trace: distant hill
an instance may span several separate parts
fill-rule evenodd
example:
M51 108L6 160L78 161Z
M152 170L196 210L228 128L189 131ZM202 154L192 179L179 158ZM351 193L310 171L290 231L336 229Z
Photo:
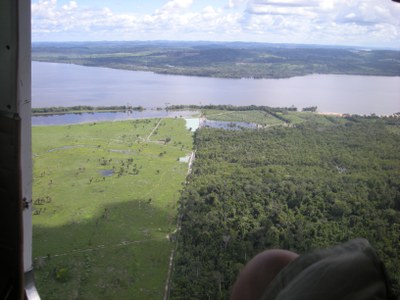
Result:
M97 66L120 69L143 71L150 71L162 74L169 74L228 78L284 78L314 74L340 74L386 76L400 76L400 51L392 50L355 48L356 47L309 45L257 43L247 42L208 42L152 41L108 42L38 42L32 44L32 60L37 61L67 63L89 66Z

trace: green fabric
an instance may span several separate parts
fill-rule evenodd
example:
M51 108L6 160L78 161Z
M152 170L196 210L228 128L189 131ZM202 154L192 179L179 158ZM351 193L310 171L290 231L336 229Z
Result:
M300 256L281 271L271 283L263 295L262 300L322 300L372 300L390 299L386 274L383 265L366 239L355 239L344 244L331 248L323 250L319 250Z

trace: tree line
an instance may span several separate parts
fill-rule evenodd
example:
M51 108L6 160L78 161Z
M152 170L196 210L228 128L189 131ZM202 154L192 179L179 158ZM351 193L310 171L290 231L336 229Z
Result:
M319 46L289 45L278 45L257 43L173 42L150 42L104 42L100 43L94 42L32 43L32 60L65 63L70 63L88 66L98 66L130 70L149 71L164 74L230 78L286 78L311 74L341 74L366 75L400 76L399 52L395 50L365 50L350 48L338 48Z
M50 114L61 113L84 112L88 112L109 111L142 111L145 109L141 106L134 107L130 106L77 106L63 107L60 106L56 107L33 108L32 109L32 113L35 114Z

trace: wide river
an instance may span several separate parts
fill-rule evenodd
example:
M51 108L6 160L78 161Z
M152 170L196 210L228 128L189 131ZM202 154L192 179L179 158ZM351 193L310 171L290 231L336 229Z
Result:
M226 79L168 75L161 75L149 72L143 72L120 70L96 67L87 67L69 64L32 62L32 107L88 105L93 106L130 105L148 108L163 107L167 104L193 104L197 105L216 104L247 105L262 105L274 107L295 106L300 109L309 106L318 106L318 111L357 114L368 114L375 113L381 115L392 114L400 111L400 77L355 76L345 75L311 75L286 79Z

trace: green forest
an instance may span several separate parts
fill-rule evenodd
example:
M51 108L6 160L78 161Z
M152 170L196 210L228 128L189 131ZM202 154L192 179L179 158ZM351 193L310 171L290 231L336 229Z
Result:
M34 61L69 63L88 66L95 66L140 71L149 71L164 74L230 78L285 78L310 74L338 74L392 76L400 76L400 64L399 51L390 50L368 49L311 45L302 45L232 42L176 42L160 41L148 42L132 41L128 42L38 42L32 43L32 57Z
M180 228L176 236L177 247L172 277L171 299L228 299L231 288L239 272L251 257L268 248L281 248L291 250L301 254L313 249L331 246L358 237L367 238L383 260L393 281L393 289L398 295L400 288L400 169L400 119L393 116L389 118L363 117L345 117L320 116L297 122L292 126L274 126L257 130L229 130L202 128L196 131L194 138L196 156L192 171L188 177L180 199L178 217ZM296 113L285 118L299 119L301 113ZM260 111L253 116L259 117Z

